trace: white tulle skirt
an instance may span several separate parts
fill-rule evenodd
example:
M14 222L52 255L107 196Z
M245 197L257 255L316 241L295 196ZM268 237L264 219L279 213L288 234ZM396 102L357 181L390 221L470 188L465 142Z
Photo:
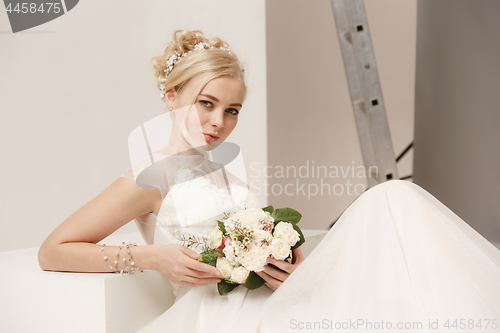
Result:
M403 332L500 332L500 251L429 193L414 183L395 180L375 186L364 193L349 207L323 240L277 291L273 292L266 287L251 292L240 286L226 296L219 296L215 285L185 289L171 308L138 332L262 332L378 332L382 331Z

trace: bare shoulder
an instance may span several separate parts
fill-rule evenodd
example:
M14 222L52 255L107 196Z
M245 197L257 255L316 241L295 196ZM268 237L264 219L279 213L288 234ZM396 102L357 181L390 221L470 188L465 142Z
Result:
M109 189L110 194L114 194L121 195L127 203L140 207L140 215L133 214L134 218L149 213L157 215L163 199L159 190L157 189L148 189L140 187L132 180L120 177L114 181L105 191Z
M87 242L96 243L103 239L115 231L135 218L150 213L157 214L162 201L161 192L157 189L147 189L139 187L135 182L127 178L119 177L105 189L95 197L84 205L65 220L50 234L44 243L56 244L60 244L68 242Z

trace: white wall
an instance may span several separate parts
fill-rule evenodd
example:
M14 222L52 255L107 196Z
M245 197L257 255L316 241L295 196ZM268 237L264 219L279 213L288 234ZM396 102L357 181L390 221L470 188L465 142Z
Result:
M220 0L149 1L141 2L112 0L84 0L62 17L24 32L12 34L6 12L0 9L0 146L1 166L0 203L2 218L0 229L0 251L39 246L52 230L71 214L103 190L130 167L127 143L128 134L136 127L166 110L160 99L149 59L163 51L174 30L183 28L203 30L208 37L218 36L227 41L232 49L248 66L248 97L240 116L240 121L230 140L240 145L247 165L252 161L267 163L266 136L266 77L265 4L263 0L242 1ZM136 229L135 224L128 224L117 232L128 232ZM261 194L260 199L265 205L266 197Z

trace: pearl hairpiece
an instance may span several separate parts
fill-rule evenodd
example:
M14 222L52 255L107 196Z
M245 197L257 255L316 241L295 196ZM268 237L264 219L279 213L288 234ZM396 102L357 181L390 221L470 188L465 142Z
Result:
M167 67L164 71L164 76L161 80L162 83L159 87L160 93L160 97L163 99L165 95L165 87L164 82L166 81L166 77L170 74L173 69L174 65L178 63L181 59L185 57L189 54L194 51L199 51L209 49L215 49L215 47L203 42L198 42L200 43L195 44L194 50L191 50L186 53L184 52L180 53L176 51L166 62ZM229 48L222 47L218 48L225 50L231 55Z

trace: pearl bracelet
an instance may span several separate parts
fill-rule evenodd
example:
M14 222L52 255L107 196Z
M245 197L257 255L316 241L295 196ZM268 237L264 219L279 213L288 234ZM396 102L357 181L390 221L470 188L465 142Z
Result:
M116 251L116 259L114 262L115 266L110 265L108 261L108 257L106 256L105 251L106 244L102 243L101 251L103 251L104 257L103 256L104 261L108 263L108 266L116 272L120 271L120 274L123 275L132 274L136 272L143 272L143 270L141 270L136 266L134 267L135 263L136 262L132 261L133 256L131 252L130 251L132 246L137 246L137 244L135 243L129 243L127 244L123 241L121 246L119 246L119 251ZM118 270L118 265L119 253L122 248L122 247L126 247L129 258L128 260L130 263L131 267L128 266L127 260L125 257L121 259L125 263L126 267L125 270Z

